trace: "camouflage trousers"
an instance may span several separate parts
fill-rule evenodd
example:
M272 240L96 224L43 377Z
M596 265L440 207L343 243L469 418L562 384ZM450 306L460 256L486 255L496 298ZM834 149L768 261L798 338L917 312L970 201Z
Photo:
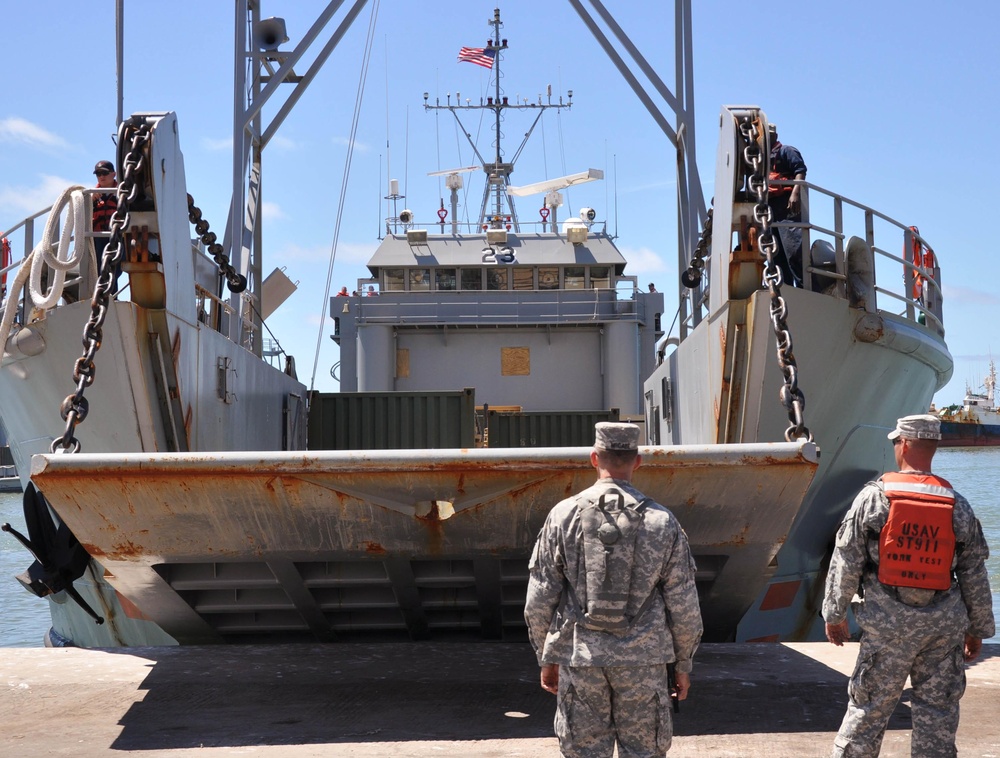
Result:
M617 741L619 758L663 758L670 747L672 737L671 702L667 681L666 664L645 666L623 667L580 667L560 666L555 729L563 756L567 758L611 758Z
M849 701L847 711L835 741L834 758L868 758L879 754L887 723L899 701L908 675L912 685L911 714L912 723L911 756L923 758L952 758L957 755L955 741L959 720L959 701L964 693L966 682L962 648L964 640L963 636L879 635L866 631L862 637L856 666L848 686Z

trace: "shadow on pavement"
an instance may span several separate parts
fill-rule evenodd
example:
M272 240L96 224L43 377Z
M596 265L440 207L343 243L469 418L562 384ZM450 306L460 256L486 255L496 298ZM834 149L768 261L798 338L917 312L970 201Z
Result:
M539 689L536 658L526 644L468 644L392 643L364 644L131 649L125 652L155 661L142 684L146 696L130 708L120 722L123 729L111 747L116 750L145 750L205 747L425 740L466 740L551 736L555 698Z
M555 698L539 689L536 660L528 644L484 643L401 643L163 648L132 648L106 652L133 655L150 660L150 670L140 686L142 700L134 702L119 722L122 729L112 746L116 751L277 745L552 738ZM847 675L783 644L707 644L698 651L691 694L674 717L675 736L836 733L847 703ZM910 729L909 688L889 723L889 731ZM984 659L1000 653L1000 646L986 646Z

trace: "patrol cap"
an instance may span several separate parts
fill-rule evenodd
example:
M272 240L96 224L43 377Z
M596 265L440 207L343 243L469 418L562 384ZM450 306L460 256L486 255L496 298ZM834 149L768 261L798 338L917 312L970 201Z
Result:
M607 422L598 422L595 427L595 439L594 448L598 450L619 451L637 451L640 430L637 425L629 423Z
M104 172L115 173L115 167L110 161L106 160L101 160L96 163L93 174L96 174L100 172Z
M930 414L919 414L904 417L897 420L896 428L887 435L889 441L901 437L908 439L941 440L940 418Z

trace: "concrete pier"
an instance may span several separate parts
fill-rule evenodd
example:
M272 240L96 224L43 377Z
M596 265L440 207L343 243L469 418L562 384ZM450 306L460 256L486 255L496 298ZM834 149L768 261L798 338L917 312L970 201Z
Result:
M383 757L542 758L560 755L551 727L556 699L538 688L538 670L531 650L524 644L474 643L418 643L118 649L0 649L0 754L6 758L129 756L155 758L250 756L256 758ZM846 686L858 645L795 644L704 645L697 655L691 695L674 718L675 736L670 756L764 756L768 758L828 756L846 704ZM1000 645L986 645L979 661L969 668L958 743L962 756L1000 756ZM882 756L909 756L909 692L889 724Z

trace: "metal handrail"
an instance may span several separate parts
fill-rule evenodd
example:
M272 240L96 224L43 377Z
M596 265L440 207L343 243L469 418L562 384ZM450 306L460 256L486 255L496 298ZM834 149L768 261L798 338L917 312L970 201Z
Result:
M553 297L541 297L539 291L436 291L436 297L429 298L427 292L384 291L376 299L361 295L344 299L345 307L355 303L357 322L363 324L423 324L436 322L460 324L491 320L511 324L608 321L642 321L647 317L642 299L620 298L615 289L590 290L549 290L544 293ZM591 299L578 297L582 293L596 294ZM560 297L559 293L573 293L573 297ZM483 294L500 296L483 298Z
M902 246L908 250L914 239L927 249L933 249L922 236L903 223L871 207L808 181L792 180L769 180L770 185L801 186L802 221L774 221L773 228L801 228L803 235L802 246L804 287L809 288L813 274L843 282L847 281L844 244L849 235L844 231L844 206L860 211L864 217L864 239L876 257L902 264L903 294L876 285L875 290L905 304L904 315L911 320L918 321L918 313L922 313L929 323L938 333L943 334L942 310L943 295L939 267L929 270L875 245L874 221L877 220L897 229L902 235ZM811 233L825 235L834 241L836 260L836 273L818 270L811 258ZM833 203L833 229L814 223L810 217L810 201L815 195L829 198ZM911 296L915 275L919 275L926 280L933 295L927 297L927 304ZM841 290L837 295L845 296Z

